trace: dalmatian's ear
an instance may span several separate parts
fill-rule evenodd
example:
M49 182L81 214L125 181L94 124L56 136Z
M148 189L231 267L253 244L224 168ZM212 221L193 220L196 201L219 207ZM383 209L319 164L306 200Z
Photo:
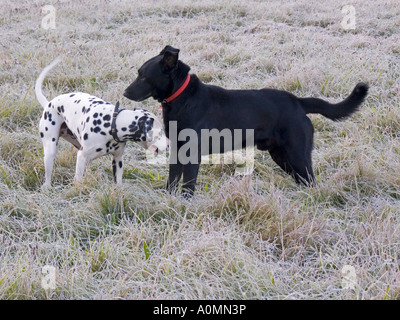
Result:
M139 129L143 134L147 142L151 142L153 139L153 131L152 131L154 119L151 118L147 116L143 116L139 118L138 123Z
M154 138L154 130L153 125L154 119L150 118L148 118L148 119L146 122L144 130L147 142L153 142ZM149 122L148 124L147 121Z

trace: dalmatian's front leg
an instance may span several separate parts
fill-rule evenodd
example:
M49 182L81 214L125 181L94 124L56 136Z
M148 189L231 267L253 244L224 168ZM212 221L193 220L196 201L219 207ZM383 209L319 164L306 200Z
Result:
M122 183L123 167L123 163L122 156L124 151L125 145L126 144L122 144L120 148L113 153L113 159L112 164L114 180L118 185L121 185Z

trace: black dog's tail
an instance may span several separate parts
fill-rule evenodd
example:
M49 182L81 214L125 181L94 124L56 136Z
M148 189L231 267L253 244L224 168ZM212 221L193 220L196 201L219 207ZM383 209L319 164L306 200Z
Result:
M318 113L332 120L337 121L343 120L351 115L358 110L368 93L369 88L367 84L361 82L356 85L351 94L344 100L336 104L332 104L321 99L315 98L299 98L301 105L307 114L310 113Z

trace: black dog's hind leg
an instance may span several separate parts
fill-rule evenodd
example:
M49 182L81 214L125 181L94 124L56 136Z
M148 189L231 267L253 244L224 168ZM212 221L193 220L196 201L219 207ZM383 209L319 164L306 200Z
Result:
M286 134L284 143L280 146L275 145L269 149L272 159L286 172L295 178L296 182L309 186L315 185L315 179L312 168L312 157L311 157L313 141L313 129L311 121L307 118L306 118L302 125L296 128L291 128Z
M287 173L290 175L293 175L293 169L289 164L287 157L286 152L282 147L274 146L268 150L272 158L280 167L282 169Z
M288 162L290 166L293 170L292 174L297 182L303 184L307 186L312 186L316 184L315 178L313 174L311 158L311 153L309 153L305 150L298 150L296 146L295 150L286 150Z
M274 147L269 150L269 152L272 158L285 172L294 177L297 183L299 183L307 185L311 185L315 184L315 178L314 178L311 166L311 161L304 161L301 156L297 156L293 153L289 156L287 151L282 147ZM290 151L289 152L294 152Z

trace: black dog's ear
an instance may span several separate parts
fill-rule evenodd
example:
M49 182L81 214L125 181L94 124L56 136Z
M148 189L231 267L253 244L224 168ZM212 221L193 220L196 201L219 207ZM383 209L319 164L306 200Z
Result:
M162 51L162 52L159 54L164 56L163 57L162 61L163 65L166 70L170 70L174 68L176 65L178 61L179 52L180 50L167 45Z
M164 49L160 52L160 55L164 55L164 53L168 51L173 52L179 53L180 50L173 47L169 45L166 45Z

